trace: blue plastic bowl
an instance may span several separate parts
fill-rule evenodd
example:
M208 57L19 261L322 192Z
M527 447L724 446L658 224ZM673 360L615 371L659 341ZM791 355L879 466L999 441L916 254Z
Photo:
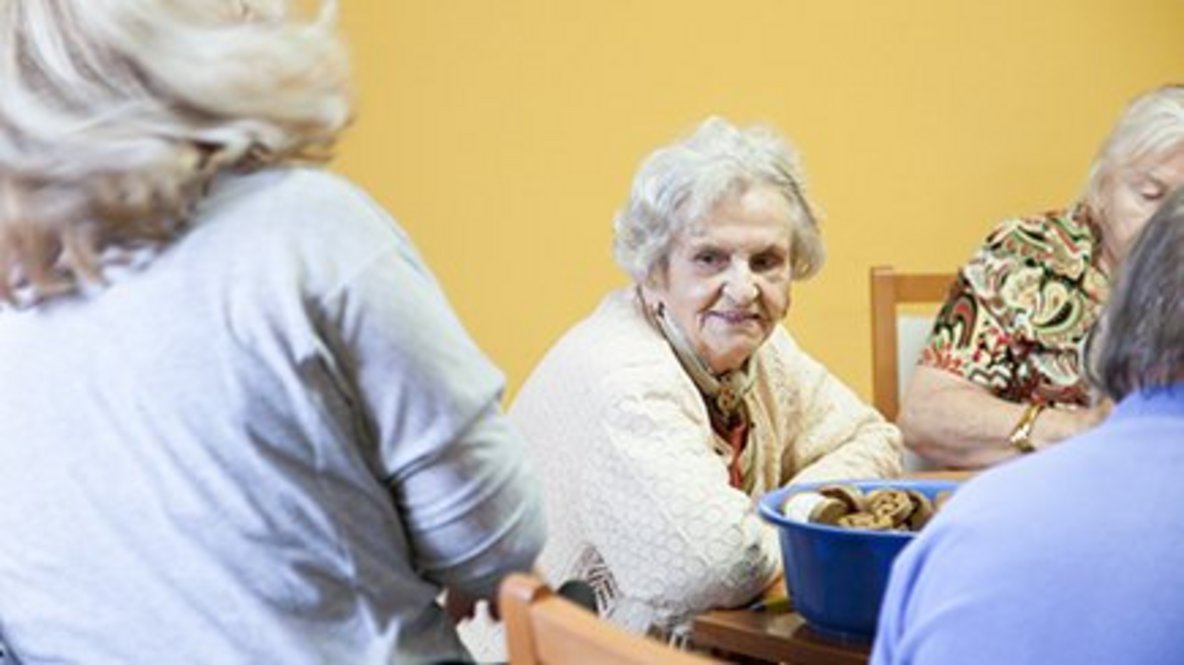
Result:
M792 494L836 483L832 482L791 485L768 493L759 502L760 515L778 528L786 584L795 608L813 629L824 635L844 641L871 642L874 637L881 603L893 561L897 555L912 539L914 534L906 532L882 532L846 529L826 525L793 521L782 515L781 507ZM866 492L885 487L916 490L932 499L937 492L956 489L958 482L935 480L879 480L843 482Z

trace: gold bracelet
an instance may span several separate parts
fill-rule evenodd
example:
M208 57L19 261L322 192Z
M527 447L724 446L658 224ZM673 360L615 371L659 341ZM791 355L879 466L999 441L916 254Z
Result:
M1042 411L1046 408L1046 404L1033 402L1027 406L1008 438L1008 444L1024 454L1036 452L1036 448L1032 441L1031 436L1035 421Z

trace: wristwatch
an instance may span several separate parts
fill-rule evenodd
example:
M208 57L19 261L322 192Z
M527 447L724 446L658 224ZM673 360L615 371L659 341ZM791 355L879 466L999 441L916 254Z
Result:
M1032 441L1031 436L1035 421L1041 412L1046 408L1046 404L1034 402L1028 405L1008 437L1008 445L1025 454L1036 452L1036 448Z

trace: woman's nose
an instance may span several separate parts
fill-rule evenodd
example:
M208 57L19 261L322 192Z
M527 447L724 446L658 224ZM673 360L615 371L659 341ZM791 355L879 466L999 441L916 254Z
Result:
M747 304L755 300L759 292L754 276L747 266L739 265L731 268L727 275L725 285L725 293L732 302L740 304Z

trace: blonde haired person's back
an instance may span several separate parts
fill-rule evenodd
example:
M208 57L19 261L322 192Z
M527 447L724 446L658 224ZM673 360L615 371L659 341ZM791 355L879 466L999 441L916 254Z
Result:
M332 33L332 5L313 23L285 19L282 1L0 0L0 258L6 302L0 304L0 574L0 662L376 663L441 661L467 658L453 625L476 598L491 597L504 574L530 567L543 542L541 508L517 438L499 409L503 378L467 335L408 238L377 204L347 181L300 163L323 155L349 114L345 63Z

